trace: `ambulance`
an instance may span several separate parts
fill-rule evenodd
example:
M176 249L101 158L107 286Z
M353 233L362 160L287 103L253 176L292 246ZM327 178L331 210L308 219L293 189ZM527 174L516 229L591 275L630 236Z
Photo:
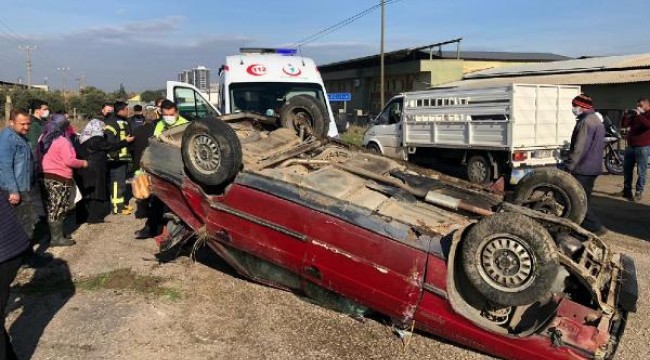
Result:
M306 57L298 56L295 49L241 48L240 54L226 57L226 62L219 70L219 99L216 107L209 102L203 93L190 84L171 81L167 82L167 98L177 103L183 117L193 118L249 111L271 116L277 115L284 102L294 96L301 95L309 95L323 102L329 114L330 122L328 137L338 137L338 131L322 78L314 61Z

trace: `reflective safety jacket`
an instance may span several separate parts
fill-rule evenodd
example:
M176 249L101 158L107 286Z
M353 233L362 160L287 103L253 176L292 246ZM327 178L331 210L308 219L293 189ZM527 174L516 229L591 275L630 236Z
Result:
M171 125L167 125L163 120L159 120L156 125L156 127L153 134L155 137L159 137L162 133L163 132L174 127L186 124L188 123L188 120L187 120L181 116L179 116L175 123Z
M127 120L116 116L111 116L104 120L105 123L104 132L106 139L109 144L117 144L126 139L131 133ZM128 147L123 147L118 150L114 151L108 153L108 161L124 161L128 162L132 161L132 156Z

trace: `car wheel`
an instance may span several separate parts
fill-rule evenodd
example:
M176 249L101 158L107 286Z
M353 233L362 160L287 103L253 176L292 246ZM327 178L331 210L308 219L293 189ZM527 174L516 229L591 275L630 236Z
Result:
M378 154L381 154L381 151L378 145L374 143L371 143L366 146L366 147L370 152Z
M542 169L528 174L521 179L517 185L514 196L514 203L522 205L541 212L566 218L578 224L581 224L587 212L587 197L582 186L573 176L566 172L558 169Z
M483 156L479 155L474 155L476 156L471 156L467 162L467 172L469 181L478 184L484 184L489 182L492 178L492 171L491 166L487 158Z
M280 110L281 123L283 127L293 129L299 134L303 130L305 134L314 136L318 138L322 138L326 137L329 129L329 119L328 112L324 104L314 97L307 95L298 95L287 100Z
M242 151L240 142L234 130L226 123L214 118L204 118L192 122L186 129L183 135L181 149L182 158L189 176L203 186L217 186L222 185L235 177L241 168L242 164Z
M507 306L519 306L533 303L539 300L549 292L557 275L559 264L556 246L551 236L543 226L530 218L520 214L498 213L481 220L469 230L463 242L462 249L463 268L471 284L489 301L496 305Z

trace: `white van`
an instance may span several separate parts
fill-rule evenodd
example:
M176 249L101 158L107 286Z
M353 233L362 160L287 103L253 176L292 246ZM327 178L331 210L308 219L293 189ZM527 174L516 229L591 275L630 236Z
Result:
M516 184L523 176L537 167L554 166L561 162L561 149L569 144L576 117L571 113L571 100L580 93L580 86L553 85L513 84L506 86L471 89L459 88L442 88L401 94L391 99L364 135L364 147L387 156L422 163L441 158L458 161L466 164L469 180L478 183L487 183L503 175L510 179L510 184Z
M338 132L322 78L313 59L297 56L295 50L272 49L240 49L241 54L226 57L226 62L219 70L219 94L218 109L211 105L204 94L190 84L171 81L167 83L167 98L177 103L182 115L189 118L204 117L202 116L235 113L241 111L251 111L270 116L276 115L286 100L297 95L309 95L323 102L327 110L330 120L328 136L337 138Z

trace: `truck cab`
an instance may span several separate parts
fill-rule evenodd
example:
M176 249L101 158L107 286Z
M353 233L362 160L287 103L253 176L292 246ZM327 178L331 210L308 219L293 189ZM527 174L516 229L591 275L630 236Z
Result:
M275 116L286 101L297 95L309 95L321 101L327 110L330 121L328 137L338 137L338 131L321 75L312 59L296 55L296 49L241 48L240 54L226 57L226 63L219 68L219 98L216 106L212 105L206 95L190 84L171 81L167 83L167 98L177 103L182 116L189 119L248 111L268 116Z

